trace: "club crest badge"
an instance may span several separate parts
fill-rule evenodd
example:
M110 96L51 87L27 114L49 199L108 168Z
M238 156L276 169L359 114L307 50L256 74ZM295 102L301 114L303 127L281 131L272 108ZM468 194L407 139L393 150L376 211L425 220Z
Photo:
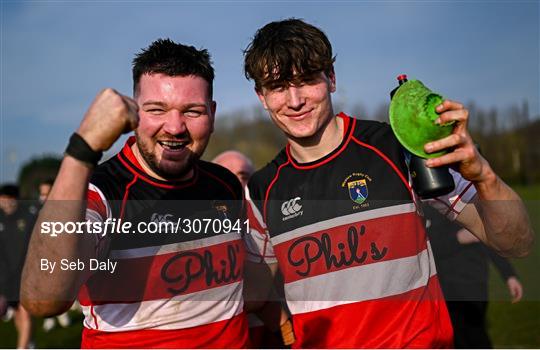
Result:
M347 190L349 198L356 204L352 209L357 209L369 207L369 203L366 202L368 198L369 193L368 186L372 180L369 176L363 173L352 173L344 179L341 185L343 188Z
M347 184L349 191L349 195L351 199L352 200L358 204L362 204L367 199L368 195L368 189L367 184L365 179L361 179L361 180L352 181L347 183Z

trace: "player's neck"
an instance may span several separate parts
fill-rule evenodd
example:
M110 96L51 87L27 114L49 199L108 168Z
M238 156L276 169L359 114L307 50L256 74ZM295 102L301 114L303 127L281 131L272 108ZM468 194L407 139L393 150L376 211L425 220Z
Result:
M336 149L342 141L344 132L344 124L343 119L333 116L326 125L322 127L319 133L309 138L297 139L289 138L290 150L292 156L298 163L307 163L315 161L327 155Z

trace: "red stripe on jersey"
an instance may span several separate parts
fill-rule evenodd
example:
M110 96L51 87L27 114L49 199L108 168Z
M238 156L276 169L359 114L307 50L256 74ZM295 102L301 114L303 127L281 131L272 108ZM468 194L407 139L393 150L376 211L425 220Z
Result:
M136 167L140 170L144 172L146 172L145 171L133 153L131 147L134 143L135 145L136 140L135 136L130 136L123 147L121 152L120 153L124 154L129 161Z
M263 218L264 222L267 222L267 204L270 191L273 186L279 177L279 176L281 169L290 163L290 158L288 161L279 166L275 175L273 179L269 185L265 194L265 197L263 205Z
M127 203L127 199L129 194L129 190L132 185L137 181L139 177L136 175L135 175L132 181L126 186L123 197L122 202L120 214L119 218L121 219L125 217L124 216L125 207Z
M94 306L91 306L90 308L90 312L95 324L95 328L98 329L99 329L99 327L98 323L97 318L94 311Z
M427 248L426 239L421 220L415 213L407 213L342 225L327 229L274 245L274 251L278 260L285 263L280 265L286 284L305 278L320 275L353 267L412 256L416 255ZM408 227L413 230L403 231Z
M81 290L80 300L81 305L137 302L170 298L176 295L182 295L201 291L234 283L242 280L242 270L245 253L241 240L235 240L207 247L166 254L127 259L118 259L115 273L95 273ZM92 293L88 294L87 287Z
M446 215L447 215L452 211L455 213L460 214L454 208L455 206L469 189L472 185L472 183L469 183L464 189L457 197L453 203L451 205L449 209L445 214Z
M443 296L436 275L429 279L428 285L399 295L380 299L340 305L327 309L293 315L293 322L294 332L297 340L294 344L293 348L452 348L453 334L451 325Z
M230 319L201 326L175 330L142 330L118 332L105 332L93 330L86 328L83 329L81 348L180 348L246 348L249 346L247 322L244 312Z
M99 214L102 218L104 221L107 217L107 212L105 204L103 200L98 192L92 190L88 190L87 193L87 208L93 210Z
M344 124L344 126L342 136L344 138L346 137L347 131L351 120L357 121L356 120L356 118L352 118L346 115L345 113L341 112L337 115L337 116L343 120ZM352 132L350 133L354 132L354 125L351 129Z
M321 166L333 160L345 150L354 132L356 124L356 119L348 117L344 113L339 115L344 121L344 129L347 130L349 120L352 120L352 125L349 134L345 140L337 151L329 157L321 161L314 164L308 165L302 165L295 162L290 152L290 144L287 144L286 149L286 153L289 161L293 167L300 170L304 170L313 169Z
M259 233L262 237L266 237L267 236L267 232L259 221L255 215L253 211L252 205L256 205L253 202L249 202L247 206L247 215L249 222L249 226L252 230L253 229Z

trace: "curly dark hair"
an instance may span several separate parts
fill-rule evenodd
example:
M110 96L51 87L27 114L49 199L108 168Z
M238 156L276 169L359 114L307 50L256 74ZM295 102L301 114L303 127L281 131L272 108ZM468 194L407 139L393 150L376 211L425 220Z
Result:
M245 59L244 68L246 78L254 80L256 89L260 91L263 87L270 88L299 83L312 79L322 71L328 76L334 72L333 64L336 58L332 53L332 47L326 35L318 28L299 19L291 18L285 20L272 22L259 29L244 52Z
M197 50L196 47L179 44L169 39L158 39L147 48L138 53L134 59L132 72L133 76L133 86L134 96L138 91L139 82L142 75L148 73L162 73L171 76L187 76L192 75L201 77L207 81L209 85L209 96L212 97L213 89L214 71L212 64L210 55L206 49Z

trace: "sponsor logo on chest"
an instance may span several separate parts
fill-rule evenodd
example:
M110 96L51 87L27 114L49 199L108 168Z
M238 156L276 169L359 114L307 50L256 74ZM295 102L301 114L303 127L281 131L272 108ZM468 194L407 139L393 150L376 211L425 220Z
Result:
M284 221L298 217L303 215L303 213L301 201L301 197L296 197L282 203L281 207L281 211L283 215L282 220L283 221Z

